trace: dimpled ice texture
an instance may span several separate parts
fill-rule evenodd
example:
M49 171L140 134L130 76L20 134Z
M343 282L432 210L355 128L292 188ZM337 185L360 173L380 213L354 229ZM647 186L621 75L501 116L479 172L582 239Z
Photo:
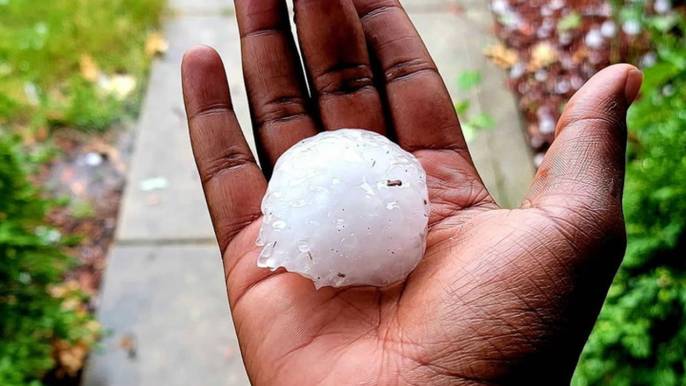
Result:
M383 136L365 130L346 129L326 132L298 143L281 156L276 165L262 204L263 223L257 245L264 247L258 259L258 267L274 269L281 267L311 279L317 289L326 286L340 287L358 285L384 286L403 280L414 270L424 254L430 209L425 172L417 159Z

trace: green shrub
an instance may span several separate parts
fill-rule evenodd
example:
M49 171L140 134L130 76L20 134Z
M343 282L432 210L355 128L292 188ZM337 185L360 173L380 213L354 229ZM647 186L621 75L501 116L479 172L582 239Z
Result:
M631 385L686 386L686 51L685 24L683 15L677 13L669 20L650 18L643 20L651 32L650 36L658 56L658 64L646 70L642 96L629 113L630 144L625 197L625 206L629 243L625 261L612 287L595 329L586 346L573 383L578 386L597 385L627 386ZM626 17L635 17L634 9L645 4L635 2L622 13Z
M51 208L51 202L41 197L40 191L28 181L25 167L33 162L21 154L21 150L17 141L0 135L0 386L40 385L41 376L58 365L63 373L76 372L85 354L93 343L98 331L98 325L86 311L83 302L85 298L75 283L61 284L64 274L72 262L62 251L62 242L59 232L44 225L46 212Z

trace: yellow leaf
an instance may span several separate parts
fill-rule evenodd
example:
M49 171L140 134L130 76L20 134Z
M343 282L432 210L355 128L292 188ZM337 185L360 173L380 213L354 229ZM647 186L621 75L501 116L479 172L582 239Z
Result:
M129 96L132 92L136 90L137 84L136 78L131 75L125 74L118 74L111 77L101 77L99 84L100 86L107 94L112 95L119 100L123 100Z
M48 287L48 293L54 298L62 298L66 296L68 292L67 288L66 288L62 285L53 285Z
M82 303L79 298L72 297L65 299L61 304L61 309L64 311L76 311L82 304Z
M101 331L101 327L100 323L95 320L91 320L86 323L85 327L89 330L94 333L98 333Z
M78 342L73 345L66 341L62 340L57 342L55 349L56 349L60 372L74 377L83 366L85 358L88 353L88 347L82 342Z
M153 32L148 38L146 44L145 50L147 55L151 57L155 56L159 54L165 54L169 48L169 45L160 32Z
M549 43L544 41L539 43L532 49L531 54L531 59L528 67L529 71L536 71L543 68L547 67L554 63L558 60L558 56L556 52L554 47Z
M90 82L96 82L100 74L100 71L96 62L91 56L85 54L80 57L80 71L83 78Z
M68 280L65 284L66 288L70 291L74 292L80 290L81 288L80 283L79 285L78 281L71 279L73 280Z
M519 62L519 56L517 52L513 50L508 48L501 43L499 43L494 46L490 47L485 50L485 55L491 59L495 64L505 69L509 68L513 66Z

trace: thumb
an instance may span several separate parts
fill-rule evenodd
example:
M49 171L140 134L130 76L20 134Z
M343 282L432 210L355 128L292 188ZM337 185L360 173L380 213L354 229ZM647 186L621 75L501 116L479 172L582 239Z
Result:
M627 132L626 127L626 113L639 91L643 77L639 70L629 65L616 65L607 68L596 75L570 100L558 123L555 140L539 169L523 207L537 207L554 213L561 211L589 215L600 220L623 224L621 204L624 181Z

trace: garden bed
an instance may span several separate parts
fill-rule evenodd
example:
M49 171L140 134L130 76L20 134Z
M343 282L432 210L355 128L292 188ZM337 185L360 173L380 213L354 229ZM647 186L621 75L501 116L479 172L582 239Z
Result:
M0 384L9 386L77 384L83 361L101 333L93 314L105 258L113 237L132 137L131 123L137 115L152 58L166 49L164 41L157 31L165 0L70 0L43 2L38 10L34 0L0 1L0 157L0 190L3 194L0 206L0 272L3 283L0 298Z
M532 149L536 153L535 162L538 167L554 138L555 126L568 100L592 76L612 63L631 62L645 69L655 63L656 59L646 35L646 28L632 19L622 21L608 0L538 0L528 1L492 0L492 7L497 21L495 30L502 43L489 49L487 53L498 64L508 71L508 86L518 95L520 108L527 124L526 128ZM671 12L671 7L655 5L662 12Z

